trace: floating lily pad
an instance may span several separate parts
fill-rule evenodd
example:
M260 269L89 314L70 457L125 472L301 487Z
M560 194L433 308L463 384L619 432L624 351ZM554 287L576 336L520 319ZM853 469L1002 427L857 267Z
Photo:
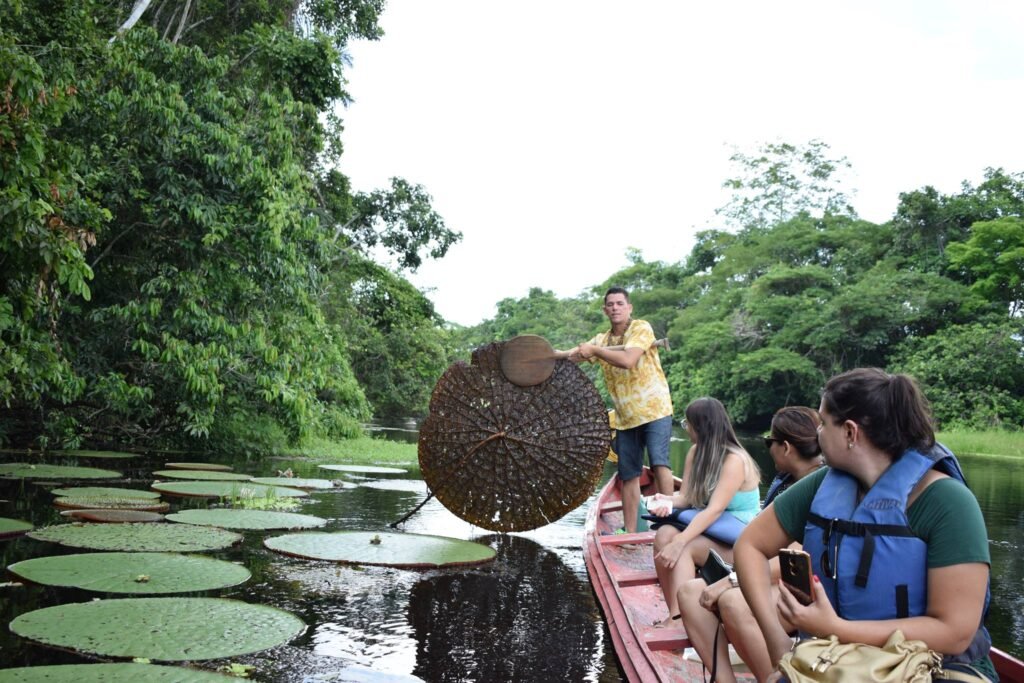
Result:
M325 525L327 520L319 517L294 513L260 510L230 509L190 509L169 515L167 519L176 522L236 529L257 529L261 530L278 529L300 529L321 527Z
M49 451L48 454L55 456L63 456L81 458L96 458L125 459L137 457L136 453L113 451L103 451L79 449L63 450Z
M53 606L23 614L10 623L10 629L18 635L51 646L110 657L143 658L161 661L185 661L232 657L265 650L287 642L305 630L305 624L292 614L273 607L217 598L155 597L102 600Z
M338 532L308 532L271 537L264 540L264 546L284 554L310 559L329 560L350 564L379 565L403 568L428 568L479 564L492 560L496 554L492 548L478 543L438 536L402 533L342 531Z
M391 480L384 480L364 481L359 483L358 486L382 490L410 492L417 493L426 493L428 488L426 482L421 480L409 479L393 479Z
M222 464L197 462L167 462L164 467L175 469L196 470L217 471L230 471L234 468L230 466Z
M31 479L91 479L120 478L121 474L115 471L86 467L65 466L45 464L11 463L0 464L0 477L12 479L20 478Z
M101 497L151 499L158 499L160 494L152 491L113 487L72 487L70 488L60 488L50 491L54 496L77 498L97 498Z
M102 497L92 498L82 498L60 497L54 500L54 507L69 509L112 509L135 510L154 512L166 512L169 508L169 504L162 501L150 499Z
M207 470L170 469L153 472L154 476L175 479L203 480L214 481L247 481L253 478L249 475L231 472Z
M33 524L25 521L8 518L0 517L0 538L10 537L26 533L33 528Z
M241 535L214 527L179 524L157 524L139 523L117 524L86 524L71 523L46 527L29 533L30 537L37 540L54 542L70 547L99 550L166 552L191 552L226 548L242 540Z
M311 478L283 477L258 477L252 479L252 482L266 485L279 486L283 486L307 490L318 489L329 489L334 488L334 484L330 480Z
M348 465L322 464L320 468L333 471L350 472L373 474L405 474L407 470L395 468L374 466Z
M71 587L100 592L140 594L153 594L191 592L223 588L244 583L252 575L244 566L203 556L153 552L109 552L65 555L34 558L10 565L7 569L23 579L47 586Z
M306 497L309 493L293 488L269 486L248 482L189 481L191 482L159 482L152 485L153 489L164 493L181 496L202 497L240 498L285 497Z
M181 667L125 662L121 663L106 663L34 666L0 670L0 683L56 683L60 681L73 681L77 683L228 683L234 679L211 672Z
M88 522L111 523L150 523L159 522L165 519L164 515L155 512L136 510L108 509L73 509L61 511L61 515Z

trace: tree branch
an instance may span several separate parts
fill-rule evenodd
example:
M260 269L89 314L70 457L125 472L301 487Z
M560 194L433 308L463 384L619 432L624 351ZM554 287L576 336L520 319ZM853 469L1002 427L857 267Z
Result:
M130 15L110 39L107 43L113 43L121 34L130 29L136 24L151 3L151 0L137 0Z

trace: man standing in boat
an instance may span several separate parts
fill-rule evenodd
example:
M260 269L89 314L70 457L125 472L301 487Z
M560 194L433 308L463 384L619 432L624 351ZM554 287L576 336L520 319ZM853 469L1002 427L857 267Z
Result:
M616 415L616 434L613 447L618 456L618 474L622 484L624 532L636 533L641 494L639 480L643 466L645 449L660 492L669 496L673 490L673 480L669 457L673 410L669 387L661 365L653 329L647 321L632 319L632 308L627 291L620 287L610 287L605 294L603 310L611 325L610 329L571 350L570 360L577 362L587 361L600 363L608 392L613 402Z

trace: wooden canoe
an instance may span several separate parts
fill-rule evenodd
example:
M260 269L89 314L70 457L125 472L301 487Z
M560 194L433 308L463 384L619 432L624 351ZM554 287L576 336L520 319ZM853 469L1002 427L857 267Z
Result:
M689 642L682 627L656 627L652 625L668 614L653 565L652 545L655 532L613 535L614 530L622 527L622 508L619 482L616 474L603 488L588 514L583 544L583 552L591 584L603 612L619 663L626 679L634 683L701 683L707 679L702 664L683 657ZM993 647L991 656L1003 683L1024 683L1024 663ZM654 494L653 480L646 468L641 479L643 495ZM751 674L736 672L740 680L753 681Z

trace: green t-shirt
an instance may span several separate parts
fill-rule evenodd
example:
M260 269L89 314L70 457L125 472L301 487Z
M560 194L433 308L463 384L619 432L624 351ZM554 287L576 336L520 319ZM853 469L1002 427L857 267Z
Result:
M984 519L976 499L967 486L952 478L943 478L934 482L925 489L907 510L910 530L927 544L927 568L935 568L975 562L991 563ZM812 501L829 469L824 467L795 483L777 497L773 503L776 516L786 533L794 540L802 543ZM998 680L990 657L986 656L971 663L993 680Z
M925 489L908 509L909 526L912 532L927 544L927 567L934 568L977 562L990 563L989 545L983 516L976 499L968 488L954 478L943 478L934 482ZM802 543L811 503L829 468L822 468L792 485L774 500L775 514L786 533L796 541Z

